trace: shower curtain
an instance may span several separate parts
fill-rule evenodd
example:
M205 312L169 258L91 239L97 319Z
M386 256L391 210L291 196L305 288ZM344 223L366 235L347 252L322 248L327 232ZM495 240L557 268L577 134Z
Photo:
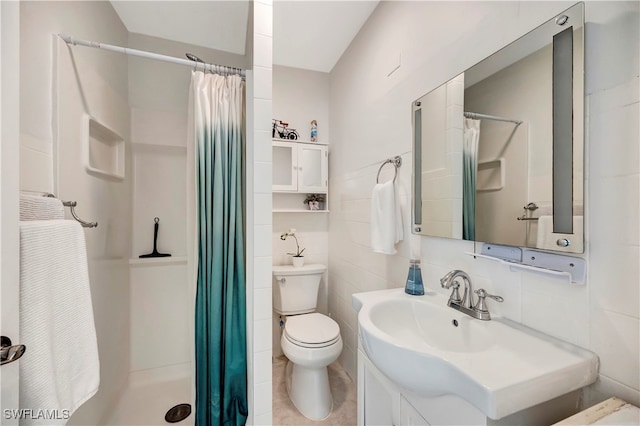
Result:
M475 240L475 224L476 202L476 185L478 161L478 146L480 135L480 120L465 118L464 123L463 150L463 239L468 240Z
M195 421L198 426L245 424L248 412L247 383L245 280L243 196L243 164L245 116L244 110L245 85L240 76L224 76L197 71L192 73L190 93L190 132L194 146L195 198L197 272L195 319L195 390L196 394Z

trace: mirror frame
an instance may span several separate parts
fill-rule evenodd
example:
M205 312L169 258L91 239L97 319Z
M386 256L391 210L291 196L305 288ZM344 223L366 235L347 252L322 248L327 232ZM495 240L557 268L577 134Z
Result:
M584 111L584 3L580 2L557 14L550 19L470 67L455 74L449 79L411 103L413 165L412 170L412 233L425 236L438 236L425 233L422 228L422 203L423 197L421 161L423 144L422 137L422 126L420 102L424 97L440 88L460 75L492 58L496 59L508 49L513 49L517 43L530 43L536 32L545 31L545 37L550 37L553 51L552 72L553 109L551 126L553 131L552 154L552 197L553 233L558 234L557 251L580 253L584 252L584 222L581 232L568 239L566 234L573 234L574 201L573 184L575 175L574 168L579 165L582 172L582 203L584 203L584 128L585 124ZM560 49L563 45L569 48L571 55L570 67L559 65L555 58L568 54ZM580 37L577 41L582 47L581 57L574 58L573 41L576 34ZM561 22L564 17L570 17L570 26L565 28ZM477 241L496 244L509 245L499 241ZM464 240L460 230L460 236L446 236L450 238ZM578 157L574 159L575 146L579 148ZM557 250L553 248L528 247L543 250ZM556 31L548 29L556 26L560 27ZM519 60L534 52L529 52ZM519 247L527 247L524 243ZM560 84L553 83L560 80Z

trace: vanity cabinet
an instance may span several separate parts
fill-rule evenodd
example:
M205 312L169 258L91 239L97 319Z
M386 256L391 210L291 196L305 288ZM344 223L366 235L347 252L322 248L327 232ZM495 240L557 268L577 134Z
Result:
M320 143L286 141L275 138L272 142L272 174L273 212L280 213L296 213L300 212L313 213L328 212L328 146ZM324 194L325 201L321 205L321 210L311 210L304 203L307 194Z
M321 193L326 193L328 189L328 146L316 143L293 142L274 140L272 144L273 178L273 192Z
M491 419L478 409L463 399L454 395L444 395L429 397L420 396L400 387L386 376L372 363L363 350L359 347L357 358L358 377L357 386L358 401L357 422L358 426L369 425L391 425L398 426L413 425L417 426L428 425L467 425L502 426L519 424L536 425L548 425L574 414L579 406L583 391L577 390L497 420Z

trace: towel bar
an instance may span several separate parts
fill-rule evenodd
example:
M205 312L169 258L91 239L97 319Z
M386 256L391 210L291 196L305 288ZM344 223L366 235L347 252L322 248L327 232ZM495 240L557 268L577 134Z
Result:
M70 212L74 219L80 223L83 227L90 228L94 228L98 226L98 222L87 222L83 220L78 217L75 211L75 207L77 206L77 201L62 201L63 206L70 208ZM58 198L51 194L47 194L44 196L52 198Z
M540 219L537 217L525 217L525 215L521 215L523 216L517 217L517 220L526 221L536 221Z

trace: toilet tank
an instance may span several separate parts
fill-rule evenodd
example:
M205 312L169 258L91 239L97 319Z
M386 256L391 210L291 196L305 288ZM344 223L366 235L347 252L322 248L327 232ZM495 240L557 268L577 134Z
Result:
M291 315L311 312L315 311L317 304L318 290L322 275L326 269L325 265L317 264L311 264L300 267L295 267L291 265L273 266L273 303L274 311L283 315Z

